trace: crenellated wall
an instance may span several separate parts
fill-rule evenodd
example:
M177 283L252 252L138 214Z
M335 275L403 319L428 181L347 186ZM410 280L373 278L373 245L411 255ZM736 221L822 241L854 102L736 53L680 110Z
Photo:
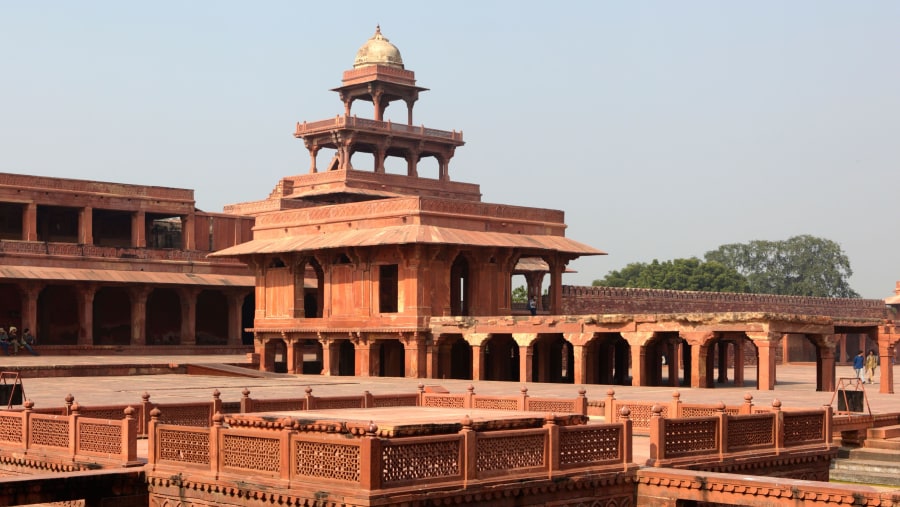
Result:
M766 312L790 314L821 315L840 318L887 318L886 307L882 299L869 299L830 298L757 294L702 292L631 288L580 286L563 286L563 313L569 315L636 313L710 313L733 312Z

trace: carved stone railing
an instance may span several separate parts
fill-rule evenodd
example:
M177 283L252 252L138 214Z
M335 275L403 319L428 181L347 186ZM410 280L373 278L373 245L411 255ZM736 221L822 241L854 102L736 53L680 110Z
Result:
M615 421L619 419L623 408L628 408L635 434L649 434L653 412L653 407L659 407L661 417L678 418L712 416L718 414L720 407L716 404L707 404L685 403L681 401L679 391L674 391L670 402L663 402L639 400L617 400L613 389L608 389L604 400L592 403L589 412L593 415L602 415L606 421ZM752 396L748 393L744 397L744 403L739 405L724 405L724 412L729 415L750 414L753 410Z
M4 465L22 466L52 470L71 471L111 467L134 466L143 464L137 457L137 421L134 416L135 410L131 407L126 407L117 419L89 417L82 413L78 404L73 404L69 415L44 414L33 411L33 402L27 400L22 411L0 411L0 446L5 451L0 459Z
M281 480L280 486L291 488L313 481L318 484L373 491L414 486L426 481L430 484L457 483L501 477L505 479L553 476L569 471L589 468L593 471L633 469L630 422L585 425L569 417L545 416L541 424L498 430L478 429L468 415L456 424L443 424L431 434L398 436L380 430L374 422L364 425L350 421L323 421L286 417L282 419L216 416L212 428L200 428L163 424L161 410L151 412L148 461L153 475L188 470L193 479L208 477L253 477L262 481Z
M766 453L776 456L790 449L805 447L814 447L829 452L833 451L831 426L832 406L826 406L822 409L782 411L780 401L774 400L771 412L731 415L725 413L725 404L719 403L716 416L678 418L664 417L662 406L653 406L650 424L650 457L648 464L654 466L685 468L697 467L707 463L723 462L741 454L760 455Z
M474 392L474 386L469 385L466 393L444 393L428 392L420 386L422 406L431 407L454 408L466 408L553 413L567 413L583 415L587 415L587 401L584 389L580 389L577 398L540 398L529 396L527 387L522 386L519 396L497 396L479 395Z
M379 132L388 132L396 134L408 134L423 138L438 138L451 140L459 142L463 142L463 133L459 131L447 131L417 126L394 123L390 121L380 121L345 115L338 115L331 119L309 122L297 123L294 135L300 137L336 129L350 128L367 129Z

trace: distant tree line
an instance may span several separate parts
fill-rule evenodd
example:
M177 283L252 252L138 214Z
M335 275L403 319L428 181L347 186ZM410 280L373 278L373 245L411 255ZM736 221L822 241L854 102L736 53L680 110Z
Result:
M604 278L592 281L594 286L645 288L696 291L755 293L823 297L859 298L859 294L849 286L852 271L849 259L837 242L809 235L800 235L781 241L756 240L745 243L726 244L705 253L703 261L695 257L677 259L661 262L655 259L649 263L632 263L619 270L608 273Z

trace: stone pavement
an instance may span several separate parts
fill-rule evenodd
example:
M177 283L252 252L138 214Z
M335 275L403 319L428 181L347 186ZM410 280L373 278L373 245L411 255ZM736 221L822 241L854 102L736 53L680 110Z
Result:
M451 392L463 392L472 384L478 394L517 395L523 384L512 382L393 378L326 377L314 375L282 375L271 378L247 378L175 374L87 377L61 377L35 378L27 372L22 375L26 398L34 401L37 408L63 406L66 395L72 394L81 405L95 405L139 403L143 392L151 394L151 401L162 403L211 399L213 390L219 389L223 401L238 401L245 387L257 398L294 397L304 396L306 387L313 388L313 395L326 396L355 395L367 390L374 394L401 392L416 392L419 384L443 386ZM820 407L833 401L833 392L815 392L815 366L811 365L778 365L775 391L757 391L755 387L756 369L749 368L745 370L746 387L735 387L730 383L710 389L677 388L683 403L713 403L722 401L730 405L743 403L745 393L751 393L755 405L770 405L774 399L780 400L783 407ZM247 364L246 355L161 356L0 356L0 372L11 366L89 364L152 364L167 365L217 363ZM580 387L586 388L588 400L603 400L608 389L614 389L616 398L666 402L670 401L675 388L527 383L528 393L533 396L576 396ZM900 394L879 394L877 384L865 385L872 412L900 412ZM851 377L854 371L848 366L838 366L837 378ZM895 367L895 378L900 378L900 367Z

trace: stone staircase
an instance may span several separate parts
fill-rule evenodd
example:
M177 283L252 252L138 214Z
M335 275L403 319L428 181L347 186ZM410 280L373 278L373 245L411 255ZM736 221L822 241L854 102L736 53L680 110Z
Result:
M839 451L838 458L832 462L830 476L832 481L891 486L895 487L900 486L900 425L895 425L868 429L866 439L863 447L849 449L844 447Z

